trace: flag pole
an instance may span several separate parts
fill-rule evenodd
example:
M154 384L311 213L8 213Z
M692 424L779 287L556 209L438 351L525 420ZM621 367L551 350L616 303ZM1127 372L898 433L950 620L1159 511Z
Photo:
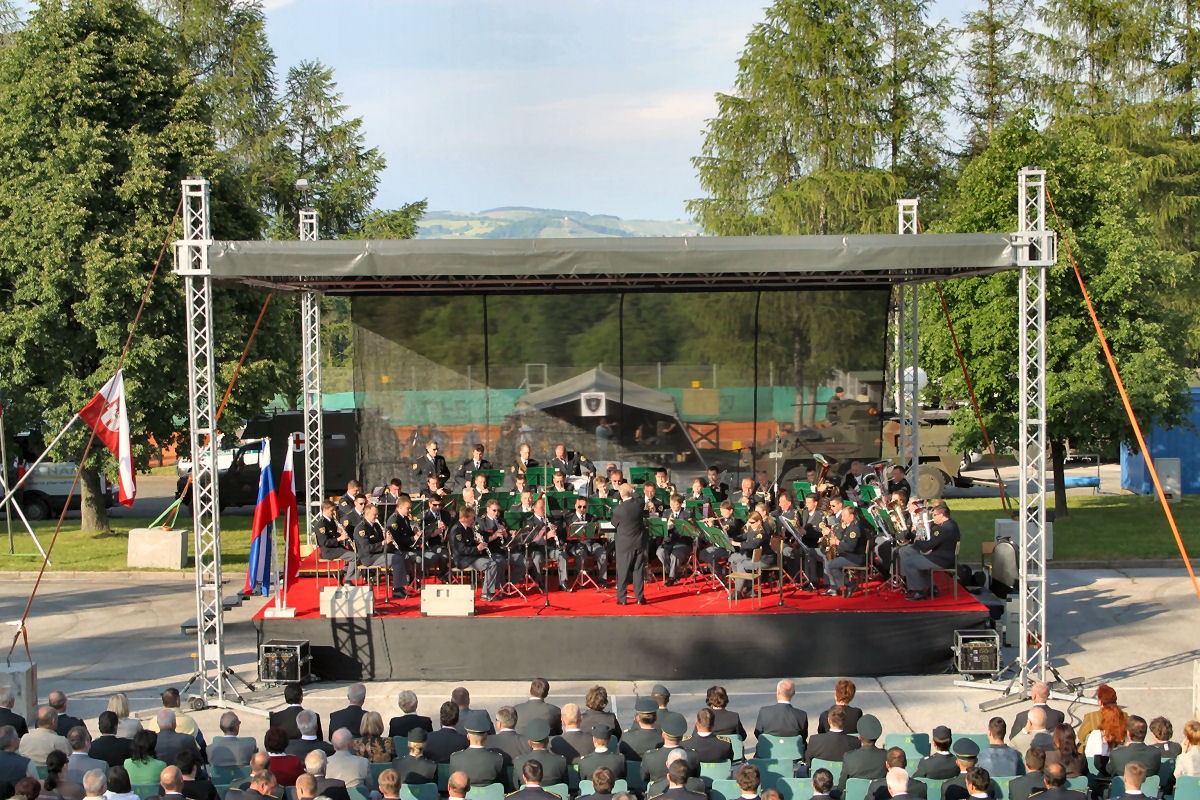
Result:
M78 413L75 413L47 447L43 453L28 467L26 472L6 493L3 498L0 498L0 506L6 506L15 493L30 477L33 473L36 467L44 460L52 449L65 434L79 417Z
M0 408L0 479L5 487L5 493L7 493L8 464L6 446L5 423L3 411ZM14 541L12 528L11 507L5 504L6 525L10 556L15 554Z

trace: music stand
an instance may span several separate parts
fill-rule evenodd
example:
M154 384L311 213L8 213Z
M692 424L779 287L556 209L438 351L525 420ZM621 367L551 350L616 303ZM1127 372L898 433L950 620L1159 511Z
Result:
M498 469L482 469L478 470L467 470L467 479L468 485L473 485L474 476L477 474L484 474L487 478L487 487L490 489L503 487L505 479L505 471Z
M525 475L526 481L526 485L530 487L543 487L552 485L552 477L555 470L550 467L532 467L527 469Z
M497 591L496 596L501 598L506 597L520 596L524 600L529 600L525 594L512 580L512 574L511 547L516 537L516 533L505 538L502 534L501 545L504 550L504 557L506 573L505 576L505 581Z
M702 538L731 554L735 549L733 543L721 528L710 525L702 521L696 521L695 524L699 532L698 542ZM708 574L707 578L710 588L725 589L715 572L715 559L713 571Z
M565 536L567 542L588 542L599 537L599 523L596 521L571 523L568 527ZM586 585L590 585L598 591L602 591L602 588L586 570L586 558L587 550L580 558L579 568L576 577L570 586L571 592Z

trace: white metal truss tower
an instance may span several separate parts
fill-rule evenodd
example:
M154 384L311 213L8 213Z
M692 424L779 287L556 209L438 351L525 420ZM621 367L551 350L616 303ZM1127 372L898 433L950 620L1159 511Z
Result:
M185 291L190 433L189 440L192 457L192 503L196 590L197 670L192 682L198 686L192 703L203 705L223 702L226 685L223 640L222 574L220 549L219 484L216 462L217 440L217 413L213 332L213 300L208 258L211 235L209 207L209 181L201 178L188 178L182 182L183 198L183 238L175 244L175 272L184 281Z
M914 283L897 284L894 290L894 368L893 372L895 408L901 425L901 439L897 449L900 465L907 465L912 490L916 495L920 477L919 440L920 416L918 378L919 354L918 285ZM898 221L898 235L919 234L918 199L901 199L897 201ZM911 386L906 392L907 382L911 376Z
M312 531L313 520L319 515L324 492L323 455L323 423L320 331L321 327L321 294L313 291L303 291L301 295L302 339L302 393L305 451L305 510L307 530ZM299 211L299 240L304 241L315 241L319 238L318 213L314 208L306 207Z

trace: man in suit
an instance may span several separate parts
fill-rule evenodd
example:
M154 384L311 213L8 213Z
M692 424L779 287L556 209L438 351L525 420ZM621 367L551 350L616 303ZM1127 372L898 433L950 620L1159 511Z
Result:
M671 698L671 694L667 687L661 684L655 684L651 690L651 697L657 702L658 706L656 725L662 731L665 722L669 719L678 721L680 727L686 730L687 725L686 720L682 714L669 710L668 706Z
M470 706L471 700L469 690L465 687L459 686L452 690L451 699L458 707L459 715L459 721L455 726L457 730L465 735L467 733L466 724L471 721L474 711ZM491 736L495 731L491 718L486 710L479 710L478 714L482 715L486 728L484 732Z
M648 790L647 795L650 800L656 800L660 798L664 800L705 800L706 794L697 790L698 786L693 782L697 779L690 777L686 759L678 756L667 767L666 779L668 784L666 789L660 793L654 793L655 787ZM695 788L689 788L689 784L691 784ZM699 786L703 786L702 782Z
M169 764L173 763L177 752L184 750L191 752L197 761L203 762L203 757L194 737L188 734L181 733L176 730L177 723L175 713L172 709L164 708L157 712L156 719L159 730L155 749L156 757Z
M92 741L88 754L92 758L102 760L109 766L123 765L125 759L130 758L132 742L115 736L118 724L118 718L114 712L105 710L98 716L98 726L99 736Z
M257 750L254 740L248 737L244 738L239 736L241 723L235 712L227 711L222 714L219 722L221 735L215 737L209 748L209 762L214 766L233 766L238 767L247 765Z
M298 739L290 740L285 750L286 753L302 758L306 757L312 750L317 750L329 755L334 754L334 748L331 744L320 739L316 733L318 722L317 715L313 711L305 709L296 716L296 723L301 735ZM337 728L348 730L348 728Z
M591 752L593 748L590 733L582 731L580 727L581 716L578 705L573 703L563 705L561 715L563 733L553 738L550 743L550 750L564 757L569 764L577 763L579 759Z
M488 737L487 729L491 726L490 718L483 711L469 711L464 715L466 735L468 740L468 747L452 754L449 762L451 771L465 773L473 786L489 785L504 780L504 759L502 754L496 750L485 748L484 744Z
M805 753L806 760L811 763L813 759L818 759L841 762L846 754L860 746L859 740L843 731L843 727L845 723L845 712L839 705L829 710L828 721L830 728L827 732L814 735L808 741Z
M1144 718L1136 715L1129 715L1127 723L1129 742L1112 750L1106 768L1109 775L1113 777L1123 775L1127 764L1134 762L1141 764L1148 775L1158 775L1162 758L1162 751L1145 743L1148 727Z
M606 724L600 723L593 726L591 730L592 744L592 752L582 757L579 762L579 770L580 778L590 780L596 769L603 767L610 769L613 773L616 779L623 779L626 774L626 759L618 752L609 750L609 740L613 733L612 729Z
M534 678L530 685L528 700L515 706L517 720L515 728L518 733L528 737L528 724L536 719L541 719L547 723L550 733L556 735L561 732L561 709L556 705L546 701L550 688L549 683L545 678ZM555 782L551 781L550 786Z
M1114 796L1110 800L1145 800L1146 796L1142 789L1147 773L1143 765L1136 761L1130 761L1125 766L1123 775L1124 785L1124 793L1119 796Z
M51 750L59 750L68 756L71 751L67 739L57 733L57 714L54 709L48 706L41 706L37 712L34 728L20 738L19 753L38 765L44 765L46 757Z
M1044 768L1044 775L1043 782L1046 790L1035 796L1040 800L1086 800L1086 795L1082 792L1066 788L1066 776L1063 764L1047 764Z
M1023 710L1016 715L1009 730L1010 738L1015 738L1027 725L1027 719L1032 709L1039 708L1043 710L1043 728L1048 731L1052 731L1059 724L1064 723L1065 715L1061 710L1051 708L1047 703L1050 693L1050 688L1047 683L1038 681L1032 684L1030 689L1031 707Z
M184 800L183 787L183 778L181 770L177 767L172 765L163 769L160 774L160 779L159 783L163 791L159 797L163 800Z
M695 753L698 761L702 763L715 763L732 761L733 755L732 744L728 741L719 738L712 733L714 718L713 709L703 708L697 712L694 735L684 740L681 745L682 749Z
M611 514L615 531L617 574L617 604L626 605L627 586L632 582L637 605L647 605L644 593L644 583L648 537L643 517L644 505L641 497L635 497L633 486L622 483L620 490L621 501Z
M559 794L542 789L543 773L542 764L536 760L528 760L523 764L520 778L523 785L519 790L506 796L510 800L563 800Z
M1018 751L1004 743L1007 731L1005 721L999 716L989 719L988 735L989 745L981 751L977 762L979 766L987 770L990 776L1001 777L1013 777L1024 773L1023 759Z
M301 684L296 682L286 684L284 691L284 699L287 705L284 709L270 713L269 720L269 727L278 727L283 729L290 739L300 739L301 733L296 723L296 716L302 711L303 691ZM324 739L318 714L316 735L318 739Z
M700 758L694 750L684 750L681 745L687 729L686 723L682 717L677 718L671 717L662 726L663 744L661 748L643 753L642 761L642 774L647 787L655 782L665 780L667 776L668 760L673 751L682 752L686 759L690 775L698 778L700 774Z
M1030 747L1038 747L1044 751L1055 750L1051 732L1045 728L1046 709L1042 706L1035 706L1030 708L1025 716L1026 724L1025 730L1017 732L1009 738L1009 746L1020 753L1027 751Z
M396 772L401 784L419 784L436 782L437 776L437 763L429 759L425 756L427 733L423 728L414 728L408 735L408 754L395 758L392 763L392 767Z
M1025 752L1024 761L1026 770L1025 774L1013 778L1009 783L1005 794L1008 800L1026 800L1034 794L1039 794L1045 790L1044 777L1045 753L1041 748L1031 747Z
M661 747L663 742L662 735L656 724L657 712L657 703L650 697L638 697L635 702L635 724L625 732L620 741L620 751L627 761L641 761L644 753Z
M907 763L907 755L901 747L891 747L886 752L886 765L888 773L883 779L876 779L869 786L866 795L867 800L888 800L892 795L893 787L889 785L887 778L893 769L900 769L904 774L907 785L900 787L900 791L908 797L918 800L924 800L927 796L927 785L921 781L915 780L908 782Z
M364 711L363 707L365 703L366 693L366 686L361 683L355 683L347 688L347 696L348 706L332 713L329 718L331 732L344 727L357 737L360 733L359 727Z
M49 693L48 698L48 705L57 712L57 723L56 732L61 736L65 737L70 730L75 727L84 727L86 732L86 725L80 718L67 714L67 707L68 699L65 693L56 690Z
M514 776L524 775L524 765L530 761L537 761L541 767L541 778L548 786L567 782L568 763L565 757L548 749L551 728L546 720L534 718L527 726L525 732L530 749L529 753L514 760Z
M865 778L871 780L884 778L887 770L886 761L886 752L875 744L883 734L879 720L873 715L868 714L860 718L858 726L858 735L860 747L845 753L842 760L843 765L838 784L839 789L844 796L847 779L852 778Z
M884 798L890 797L896 800L905 800L918 796L910 793L910 791L915 785L924 786L918 781L910 781L908 774L903 767L890 767L887 772L884 779L875 783L883 783ZM869 792L867 798L876 798L880 795ZM924 792L919 797L925 797Z
M936 726L932 732L932 745L931 754L921 759L913 773L913 777L920 778L928 778L934 780L946 780L959 774L960 770L951 751L952 732L947 726Z
M754 730L755 737L765 734L783 737L798 737L803 741L807 741L808 721L806 712L792 705L795 689L794 682L788 678L777 682L776 693L776 703L760 708Z
M410 690L403 690L398 694L397 703L403 715L390 719L388 735L392 737L399 736L408 736L410 731L416 728L421 728L427 733L432 732L434 728L432 720L427 716L417 715L418 700L417 695Z
M38 777L37 767L30 759L17 753L19 738L12 726L0 726L0 783L6 784L11 788L23 777Z
M107 770L109 766L108 762L92 757L88 753L91 743L87 730L80 725L68 730L67 739L72 751L69 755L66 771L66 780L75 783L81 783L83 774L92 769Z
M332 800L350 800L344 781L337 778L327 777L328 757L322 750L315 750L308 753L304 758L305 775L314 780L314 796L325 796ZM299 792L300 779L298 777L296 785Z
M327 777L341 780L347 789L367 785L370 779L369 763L366 758L355 755L351 750L355 738L345 729L336 730L331 740L336 752L327 757L325 773Z
M439 709L440 729L427 735L426 757L436 763L449 763L451 757L454 753L466 748L469 744L466 737L455 728L459 722L459 706L452 701L445 701Z
M488 737L487 746L501 753L504 759L505 768L513 765L515 759L530 752L530 747L524 737L515 730L515 725L518 718L515 709L509 705L499 708L496 714L495 722L498 729L495 735Z
M451 476L445 459L439 452L438 442L430 440L425 443L425 455L412 464L412 480L414 486L424 486L430 477L436 478L439 487L444 485L445 481Z
M13 727L18 736L24 736L28 731L27 722L24 717L12 711L15 701L15 694L10 686L0 687L0 726L8 725Z

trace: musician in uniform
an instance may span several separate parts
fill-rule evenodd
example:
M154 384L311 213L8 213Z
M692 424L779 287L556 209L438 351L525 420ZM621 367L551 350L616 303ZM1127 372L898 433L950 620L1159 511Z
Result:
M475 528L476 515L474 508L464 507L459 510L458 521L450 528L449 536L456 563L460 569L473 569L482 574L481 601L488 602L493 600L499 588L498 577L501 559L491 552L487 541L481 532Z
M428 500L426 510L422 516L421 523L424 544L425 574L437 570L448 564L448 546L447 533L453 522L449 514L443 507L442 498L435 497Z
M612 489L607 479L602 476L596 476L594 480L593 496L602 499L614 498L619 496L618 492L614 489Z
M661 467L656 469L655 476L655 481L656 489L660 489L666 491L669 496L677 493L675 485L669 481L669 474L667 469Z
M828 588L823 594L827 596L835 596L841 594L846 582L845 575L842 570L847 567L861 567L865 565L867 539L857 518L856 509L851 506L842 506L840 513L840 525L833 531L831 543L836 545L837 556L826 564L825 571ZM849 597L854 588L848 588L845 596Z
M337 506L339 520L345 523L347 515L354 510L354 503L355 499L362 491L360 482L352 479L347 482L346 492L339 500ZM354 530L352 525L349 530Z
M350 509L342 518L343 527L347 530L353 532L358 525L362 522L364 511L368 504L368 499L364 494L360 493L352 499Z
M647 517L661 517L663 510L663 504L657 500L656 488L654 484L647 482L642 485L642 489L644 508L644 512Z
M879 563L884 572L890 574L894 564L897 560L900 545L905 544L911 541L913 534L910 516L906 510L907 500L907 492L903 490L898 490L890 495L887 505L887 512L895 532L895 540L890 535L877 544L876 552Z
M492 469L491 462L484 458L484 447L481 443L477 443L472 449L471 457L462 462L455 476L462 481L464 485L473 481L469 476L473 473L482 470L488 470Z
M708 478L706 486L710 489L718 502L722 502L728 497L729 489L728 484L720 482L720 470L717 466L712 466L707 469Z
M755 550L762 547L766 544L766 533L764 529L762 515L757 511L751 511L742 532L736 539L731 536L731 540L738 549L729 556L729 565L732 571L741 571L751 568L755 563L753 555ZM749 596L750 588L750 581L746 579L739 579L736 586L739 599L743 599ZM765 563L766 552L759 555L763 560L758 563Z
M450 473L445 458L439 454L439 446L436 441L430 440L425 443L425 455L415 462L412 466L413 479L416 485L425 485L428 478L433 477L437 479L439 488L450 477Z
M606 540L600 538L597 529L596 538L576 541L567 541L565 547L576 560L577 570L585 573L588 556L593 557L597 567L597 583L603 588L607 582L608 549ZM588 502L586 498L578 498L575 502L575 510L563 518L564 529L568 534L572 526L585 525L596 521L595 517L587 512ZM568 585L566 591L571 591Z
M558 526L546 513L544 497L539 497L533 503L532 514L524 525L534 531L542 531L527 548L528 570L538 584L545 586L543 570L547 559L558 559L559 588L566 588L568 584L568 559L562 550L558 534Z
M339 578L339 583L352 582L356 576L355 561L351 537L340 524L336 517L337 505L328 499L322 502L321 512L312 524L311 531L319 547L320 557L324 560L344 560L346 565L342 574Z
M514 488L516 487L516 480L517 476L526 477L529 469L539 467L539 462L530 456L531 449L529 444L521 443L518 449L518 456L516 460L510 464L509 469L510 478L513 482Z
M430 475L426 477L421 496L427 499L435 497L445 498L448 494L441 481L435 476Z
M851 461L848 471L844 474L841 484L841 495L849 497L856 497L859 487L864 483L865 477L862 472L863 465L860 460L855 459Z
M394 512L387 519L385 526L400 554L407 561L414 561L420 558L418 536L417 532L414 528L411 513L412 502L409 495L402 493L396 499Z
M765 497L756 489L754 478L750 477L746 477L741 480L741 487L739 491L735 493L732 499L734 503L746 507L748 511L754 509L758 502L765 500Z
M657 548L656 555L663 566L665 581L664 585L668 587L673 586L679 579L683 564L689 557L692 547L687 538L682 535L676 525L679 522L692 519L691 511L684 507L684 498L678 494L671 494L669 508L663 515L667 520L667 535Z
M580 474L580 466L578 460L569 454L564 443L558 443L554 449L554 456L549 462L548 466L552 469L560 472L565 476L576 476Z
M698 556L699 561L709 566L710 570L714 576L723 581L728 569L727 561L730 554L725 548L707 541L699 551ZM734 505L732 501L726 500L720 504L720 518L709 518L705 520L708 524L720 528L731 541L740 537L743 525L742 521L734 516Z
M479 529L487 542L490 551L500 558L500 577L506 583L511 582L518 585L524 581L526 576L525 556L521 551L511 549L512 535L508 530L502 517L499 501L492 499L487 501L485 508L485 515L479 522Z
M821 525L825 518L820 506L820 497L815 493L809 493L805 498L803 511L799 512L798 519L800 524L802 551L805 574L815 586L821 581L825 566L825 557L819 546L822 534Z
M380 508L380 518L385 520L389 519L397 503L398 497L402 494L403 490L402 481L398 478L393 478L385 489L378 501Z
M892 469L890 478L887 484L887 493L891 495L899 491L903 491L907 497L911 492L911 485L907 480L904 468L899 465L895 465Z
M931 569L945 569L954 566L956 549L961 537L958 525L950 516L947 504L940 499L931 505L932 521L927 538L918 540L900 551L900 565L909 591L908 600L919 600L927 598L931 595Z
M384 566L390 568L392 575L392 596L396 598L407 598L407 573L405 560L393 543L390 535L378 521L378 508L373 505L367 505L363 513L363 518L354 531L354 540L358 556L358 563L364 566Z
M804 569L804 553L800 539L803 530L799 518L799 513L789 493L779 493L777 500L778 506L771 514L775 524L775 532L782 540L781 552L783 557L784 567L788 574L793 576Z
M481 498L489 492L488 478L486 474L480 473L475 473L472 480L472 485L474 490Z
M565 473L556 469L552 474L552 482L547 491L558 493L563 493L573 491L565 484Z

